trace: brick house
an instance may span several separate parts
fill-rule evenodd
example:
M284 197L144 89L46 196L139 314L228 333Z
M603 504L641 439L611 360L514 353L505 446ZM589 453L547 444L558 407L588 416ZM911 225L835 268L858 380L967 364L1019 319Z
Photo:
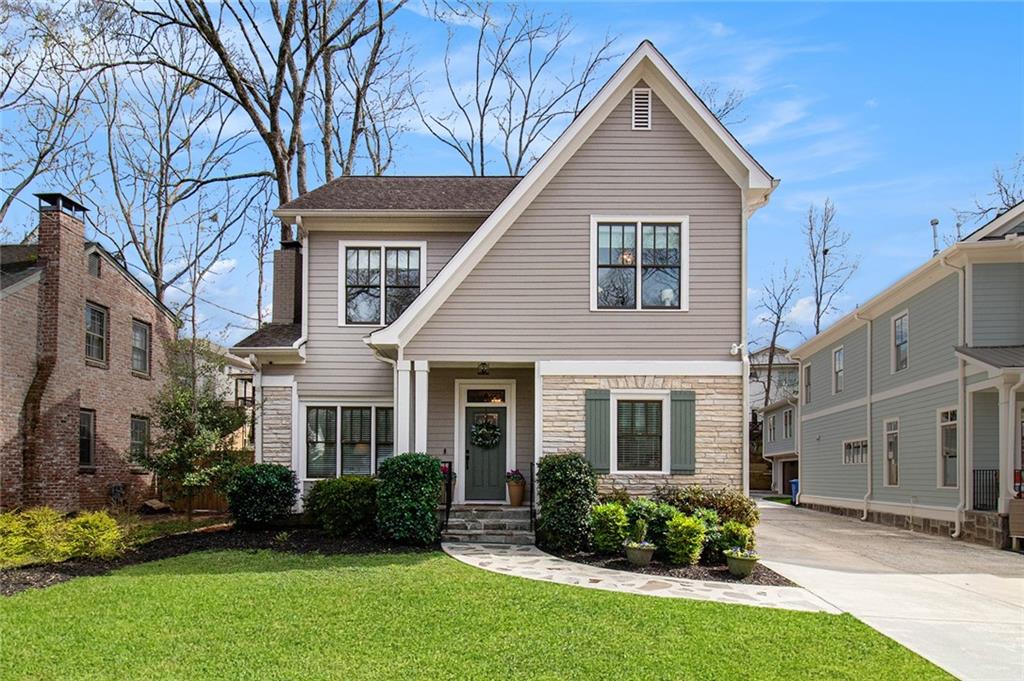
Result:
M110 253L84 237L84 207L62 194L39 194L38 245L0 245L0 373L3 385L0 409L0 509L44 505L66 511L103 507L123 490L134 500L152 493L152 476L134 469L128 462L129 450L148 441L150 405L165 381L168 341L175 339L178 320Z

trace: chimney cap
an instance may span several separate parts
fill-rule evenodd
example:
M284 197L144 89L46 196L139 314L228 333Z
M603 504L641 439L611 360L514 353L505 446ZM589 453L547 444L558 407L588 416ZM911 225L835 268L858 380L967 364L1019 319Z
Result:
M84 219L84 213L89 210L85 206L68 196L64 194L56 192L43 192L34 194L39 200L39 210L50 210L57 209L79 219Z

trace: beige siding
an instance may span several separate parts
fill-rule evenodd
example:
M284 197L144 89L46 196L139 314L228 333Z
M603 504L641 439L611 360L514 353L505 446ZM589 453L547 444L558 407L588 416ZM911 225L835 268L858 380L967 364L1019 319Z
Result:
M654 359L729 359L730 344L740 340L741 290L741 195L737 186L659 100L654 100L652 131L631 131L628 96L576 153L405 348L406 357L458 360L501 358L529 360L620 357L626 351L630 357ZM590 312L590 215L595 214L653 214L690 215L690 312Z
M362 339L377 327L363 326L338 327L338 241L427 241L427 281L432 279L471 234L459 223L459 230L449 232L311 231L306 258L309 270L308 320L309 324L306 363L299 366L281 366L268 369L267 374L294 374L298 383L300 398L305 400L343 397L347 400L371 400L390 399L392 392L392 371L390 366L376 359Z

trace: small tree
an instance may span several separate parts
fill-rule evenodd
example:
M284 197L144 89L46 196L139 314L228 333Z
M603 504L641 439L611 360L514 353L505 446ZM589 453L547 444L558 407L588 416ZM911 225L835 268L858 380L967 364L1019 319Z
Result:
M238 462L238 453L232 449L229 438L244 422L244 412L230 404L218 390L217 376L224 362L202 341L183 340L175 343L177 347L171 356L167 383L155 401L154 415L159 431L150 446L134 453L135 463L156 474L161 482L175 488L185 498L188 523L192 521L194 497L205 486L223 484Z

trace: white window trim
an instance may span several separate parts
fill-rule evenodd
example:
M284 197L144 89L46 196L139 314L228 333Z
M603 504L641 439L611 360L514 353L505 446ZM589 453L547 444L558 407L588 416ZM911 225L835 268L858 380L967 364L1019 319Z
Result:
M906 324L907 346L907 367L898 371L908 371L910 367L910 335L909 312L907 308L903 310L891 316L889 325L890 337L889 350L890 348L890 373L895 374L898 372L896 365L896 355L895 324L896 320L906 315L907 322Z
M883 487L900 488L900 483L890 485L889 476L888 449L888 437L890 433L887 426L891 423L896 423L897 447L897 468L899 471L900 465L900 460L902 456L902 440L900 432L900 418L889 418L883 420L882 439Z
M630 313L634 312L665 313L689 312L690 276L689 215L649 215L645 216L599 215L590 215L590 270L589 275L590 297L590 311L604 313ZM608 309L599 308L597 304L597 224L605 222L632 223L637 226L637 251L635 308ZM643 222L676 223L680 224L680 308L643 308L641 280L642 264L642 248L640 226Z
M792 439L794 434L793 427L794 429L794 416L792 407L783 411L783 439ZM787 414L789 418L788 423L786 418Z
M376 425L378 408L393 408L392 402L354 402L311 401L299 403L299 445L301 449L300 460L301 471L297 471L299 480L304 483L313 483L331 478L312 478L307 475L308 466L307 453L307 410L311 407L336 408L336 466L335 477L341 476L341 445L342 441L341 434L342 420L340 412L341 408L371 408L371 442L370 473L368 477L373 477L376 473L377 455Z
M811 392L807 380L807 375L811 368L812 364L809 362L801 366L799 377L799 390L801 403L805 405L811 404L810 396Z
M936 410L936 487L939 489L959 489L960 475L960 471L959 464L962 454L959 450L959 430L961 426L961 418L959 410L955 404L951 406L941 407ZM945 425L953 425L956 427L957 441L957 485L947 485L943 484L943 464L942 441L942 427ZM956 410L957 414L956 420L951 422L943 423L941 419L943 412L948 412Z
M776 418L776 414L771 414L768 419L768 442L773 444L776 440L776 425L777 427Z
M385 248L418 248L420 252L419 288L422 293L426 283L427 251L427 241L421 241L360 240L338 240L338 306L338 327L350 326L376 329L386 326L385 320L386 314L386 259ZM370 323L347 323L346 314L347 287L346 276L346 261L345 252L347 248L377 248L380 252L380 315L378 324Z
M841 393L845 388L845 355L844 346L841 345L832 350L832 394L835 395ZM836 361L836 357L841 351L843 354L843 387L839 389L837 378Z
M634 475L662 476L671 474L671 390L611 390L610 395L610 459L609 470L610 474L627 473ZM662 404L662 467L660 471L645 471L619 470L617 460L617 407L620 400L638 400L653 401L660 400Z
M842 441L841 456L841 463L845 466L858 466L867 464L867 456L868 448L870 445L866 437L860 437ZM855 444L858 443L863 443L864 445L865 462L847 463L845 455L847 444Z

